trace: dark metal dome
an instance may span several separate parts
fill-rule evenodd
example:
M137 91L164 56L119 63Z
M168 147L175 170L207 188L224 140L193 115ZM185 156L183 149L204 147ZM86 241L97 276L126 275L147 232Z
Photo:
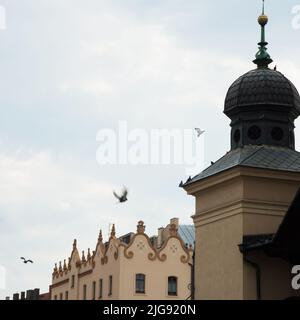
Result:
M266 68L258 68L243 75L234 82L229 89L225 101L225 114L230 113L233 109L242 107L258 105L266 105L286 107L292 108L293 112L297 117L300 113L300 97L298 92L294 85L284 75L277 71Z

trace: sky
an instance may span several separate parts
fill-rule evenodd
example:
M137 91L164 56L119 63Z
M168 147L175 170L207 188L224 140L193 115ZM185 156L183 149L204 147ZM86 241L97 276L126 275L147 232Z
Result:
M129 130L140 129L147 133L154 129L191 129L198 127L206 131L203 137L205 166L218 159L230 149L230 121L223 113L224 101L228 88L235 79L255 67L252 62L255 55L260 34L257 18L261 10L261 0L228 1L178 0L0 0L0 8L5 9L5 27L0 30L0 271L6 269L6 289L0 288L0 299L17 292L38 287L45 293L51 283L51 275L55 262L68 258L71 252L73 239L77 237L79 250L94 249L100 228L107 240L110 223L116 223L117 236L136 230L137 221L144 220L147 234L153 235L159 227L167 224L170 218L179 217L182 224L193 224L191 217L194 213L194 200L178 187L180 180L186 180L186 164L152 165L100 165L95 157L100 144L96 139L98 131L108 127L117 132L119 121L126 121ZM266 0L266 12L270 19L267 29L268 50L279 70L300 89L300 20L296 15L300 0ZM111 190L121 190L123 185L129 187L129 201L123 205L117 205ZM300 122L296 120L296 145L300 150ZM20 260L21 255L33 259L34 265L23 265Z

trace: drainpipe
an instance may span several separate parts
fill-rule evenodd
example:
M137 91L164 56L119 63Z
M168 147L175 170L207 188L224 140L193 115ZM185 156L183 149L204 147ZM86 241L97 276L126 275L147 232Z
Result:
M257 300L261 300L261 271L260 266L256 263L252 261L247 258L245 252L244 255L244 261L253 267L256 271L256 286Z
M194 243L193 254L192 258L191 273L191 300L195 300L195 241Z

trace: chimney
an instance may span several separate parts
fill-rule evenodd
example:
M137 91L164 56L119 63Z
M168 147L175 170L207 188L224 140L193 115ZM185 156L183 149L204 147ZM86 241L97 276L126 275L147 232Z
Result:
M158 229L157 245L157 248L160 248L162 246L163 242L163 234L164 228L162 227Z
M27 290L26 293L26 300L33 300L33 290Z
M40 293L40 289L37 288L33 290L33 300L39 300Z
M19 300L19 293L15 293L13 296L13 300Z

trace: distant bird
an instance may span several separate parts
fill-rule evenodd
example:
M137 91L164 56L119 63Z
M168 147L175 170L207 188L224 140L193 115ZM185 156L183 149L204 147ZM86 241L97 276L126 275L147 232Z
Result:
M19 258L22 260L23 260L24 264L31 263L33 263L33 261L29 259L27 260L23 257Z
M274 70L275 71L277 71L277 65L275 65Z
M125 187L124 187L121 195L118 195L114 190L113 192L114 196L119 200L119 203L123 203L129 200L127 199L128 191Z
M211 160L211 165L214 165L216 163L212 161Z
M195 128L195 129L197 133L197 137L200 137L204 132L205 134L205 131L200 129L201 128Z

